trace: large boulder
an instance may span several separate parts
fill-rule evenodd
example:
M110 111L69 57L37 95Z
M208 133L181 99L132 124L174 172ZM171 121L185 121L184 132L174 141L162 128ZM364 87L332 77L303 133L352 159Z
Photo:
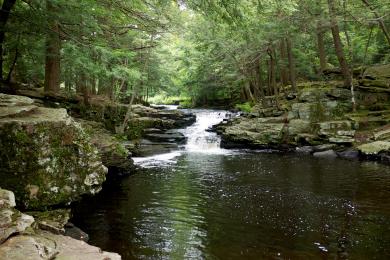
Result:
M222 141L221 145L225 147L234 147L234 144L246 144L259 147L263 146L274 145L282 143L283 141L285 127L285 123L282 123L280 118L271 118L267 119L263 118L242 118L239 122L233 125L226 127L222 135Z
M93 194L99 191L107 173L107 169L102 164L97 150L90 142L89 137L80 125L73 120L67 113L65 109L59 109L36 107L30 98L0 94L0 177L2 187L14 191L19 202L19 206L32 209L43 208L54 205L69 203L78 198L83 194Z

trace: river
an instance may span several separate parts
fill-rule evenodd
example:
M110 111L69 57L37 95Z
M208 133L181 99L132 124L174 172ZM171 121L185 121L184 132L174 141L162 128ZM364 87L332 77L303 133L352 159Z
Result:
M220 139L216 134L204 131L209 127L221 121L226 115L225 111L196 110L197 123L181 131L189 138L187 144L180 149L167 154L135 159L140 168L135 175L119 180L112 180L106 183L102 192L95 196L84 199L73 207L73 221L90 235L90 243L106 250L120 253L124 259L336 259L390 259L390 167L373 162L350 161L338 159L322 159L291 154L276 154L265 151L233 151L221 149L219 145Z

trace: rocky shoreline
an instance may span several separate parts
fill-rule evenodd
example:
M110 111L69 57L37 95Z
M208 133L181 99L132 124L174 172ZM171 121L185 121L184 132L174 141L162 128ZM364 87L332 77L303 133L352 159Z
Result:
M239 117L226 120L211 129L221 135L221 146L225 148L237 148L268 149L280 152L294 152L308 154L320 157L373 160L390 163L390 94L389 90L390 82L390 65L367 68L360 80L355 82L356 87L354 93L356 110L353 109L351 89L344 87L341 81L317 82L306 82L298 85L299 91L293 95L281 93L277 96L268 97L261 103L253 107L252 112Z
M128 105L92 99L88 106L75 102L60 102L47 104L44 97L30 91L29 96L0 94L0 197L0 259L24 259L27 255L34 259L68 258L73 259L121 259L118 254L105 252L86 243L88 235L69 222L70 215L69 204L86 195L93 195L100 191L107 176L120 177L134 173L134 166L131 157L137 155L146 156L157 151L164 152L177 149L179 145L185 143L185 136L175 129L191 125L196 119L194 115L175 110L163 110L134 104L130 111ZM210 129L221 135L221 147L226 148L264 149L273 152L292 152L324 158L336 158L374 160L390 164L390 66L386 65L367 69L359 81L355 82L354 98L356 103L352 104L352 92L339 81L300 83L297 93L282 92L277 96L267 97L253 107L251 112L224 121ZM129 110L130 118L122 133L118 134L116 130Z
M33 99L25 96L0 94L0 180L0 259L40 259L121 259L118 254L105 252L86 243L88 235L69 222L70 215L69 204L80 199L82 196L95 194L100 191L107 176L120 177L134 173L134 166L131 157L146 148L141 143L164 140L172 145L185 141L181 135L169 129L183 127L195 122L195 116L177 111L162 110L136 105L131 108L132 114L123 134L115 134L116 126L121 123L128 110L128 105L96 101L87 109L83 109L83 105L64 102L47 105L44 98Z

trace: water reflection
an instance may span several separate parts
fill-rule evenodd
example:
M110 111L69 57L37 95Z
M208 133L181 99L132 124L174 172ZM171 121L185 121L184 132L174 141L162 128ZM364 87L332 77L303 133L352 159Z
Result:
M197 124L182 131L190 138L185 149L166 154L136 159L138 164L144 167L136 174L124 180L106 183L103 191L94 197L85 199L74 207L74 222L91 235L91 243L106 250L120 253L124 259L312 259L390 259L390 168L377 163L339 160L325 160L307 156L286 155L267 153L257 153L229 152L216 145L219 141L216 135L205 131L209 126L222 120L225 115L214 111L197 111Z
M82 203L75 211L76 221L90 233L92 243L109 250L120 252L127 259L231 259L288 258L296 259L315 258L383 259L390 256L390 207L389 203L390 171L386 166L363 163L335 160L330 164L325 160L307 157L267 154L214 155L197 153L186 153L179 157L177 163L167 167L146 169L120 183L113 184L96 197Z

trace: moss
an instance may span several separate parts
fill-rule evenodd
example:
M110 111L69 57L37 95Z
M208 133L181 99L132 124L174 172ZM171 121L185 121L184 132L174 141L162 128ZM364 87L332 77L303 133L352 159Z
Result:
M314 123L319 122L326 120L325 110L326 112L326 110L324 106L321 101L318 100L310 105L310 121Z
M71 201L78 197L79 195L88 191L89 187L85 187L83 182L87 175L93 172L98 171L100 175L99 169L92 169L88 164L96 159L95 150L88 142L88 138L82 130L72 126L68 126L63 123L39 123L35 125L34 130L29 132L24 128L15 124L6 124L2 126L0 134L1 139L0 148L1 167L0 176L2 180L2 186L14 190L20 206L22 202L26 208L43 208L47 206L64 203ZM30 194L29 187L38 187L36 194ZM66 186L72 187L72 192L67 192L62 188ZM98 181L101 183L104 178L104 173L102 179Z

